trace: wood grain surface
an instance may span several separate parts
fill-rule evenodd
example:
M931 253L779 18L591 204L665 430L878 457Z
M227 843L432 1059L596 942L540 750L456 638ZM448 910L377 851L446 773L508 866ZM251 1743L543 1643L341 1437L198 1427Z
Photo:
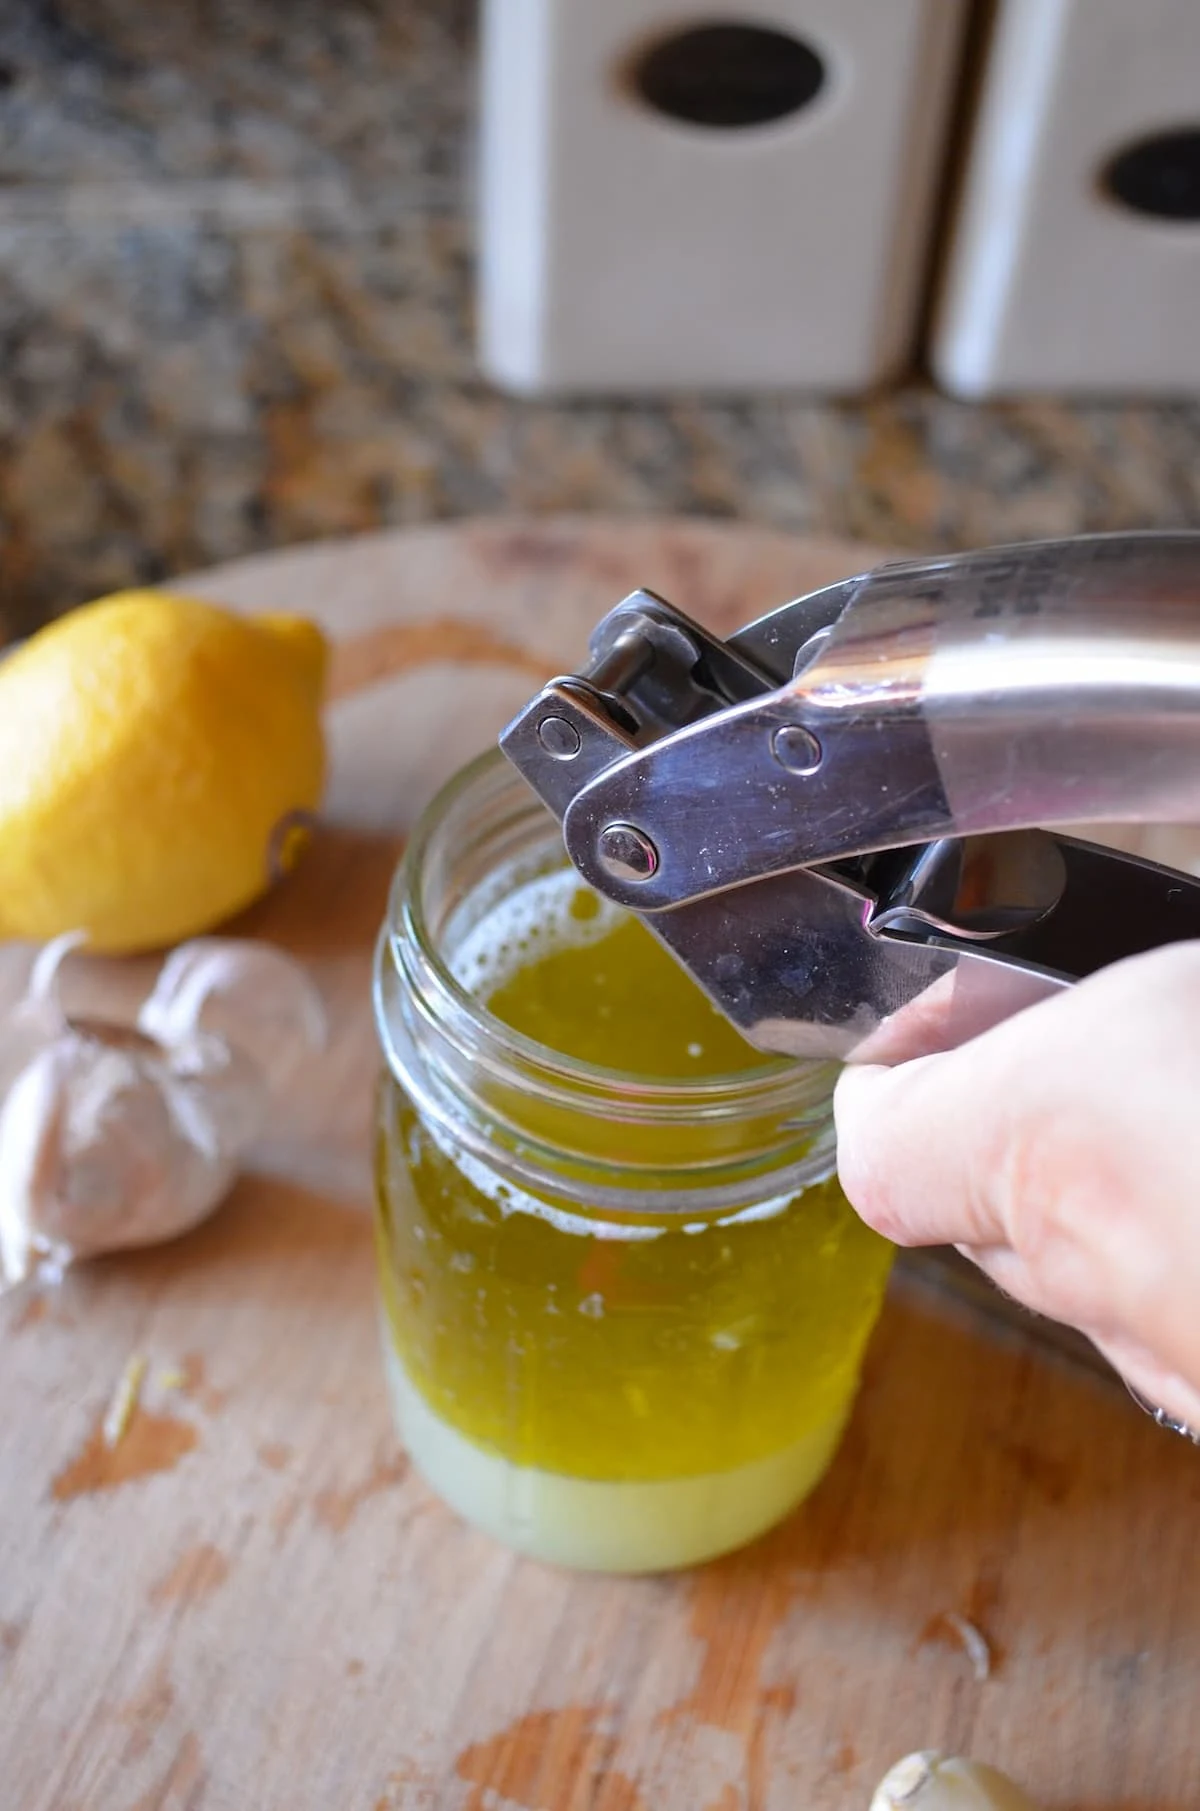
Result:
M413 1476L389 1426L377 1347L365 1160L375 1057L367 988L370 947L402 838L435 785L488 740L544 671L576 665L588 628L627 588L645 582L721 628L869 561L872 552L743 529L683 523L494 521L300 550L202 575L189 588L238 605L311 611L337 640L329 721L334 765L326 823L303 867L237 927L300 953L331 1008L331 1046L298 1082L249 1175L215 1219L174 1245L80 1269L59 1288L0 1299L0 1807L14 1811L864 1811L884 1768L911 1747L947 1745L999 1762L1052 1811L1193 1811L1200 1802L1199 1454L1151 1425L1113 1385L994 1332L947 1299L908 1283L891 1292L848 1439L826 1482L799 1515L749 1551L689 1574L638 1581L571 1576L521 1560L457 1523ZM75 963L68 986L79 1005L128 1015L154 965ZM148 1365L125 1438L106 1447L101 1422L132 1356ZM989 1676L976 1676L963 1625L987 1640Z

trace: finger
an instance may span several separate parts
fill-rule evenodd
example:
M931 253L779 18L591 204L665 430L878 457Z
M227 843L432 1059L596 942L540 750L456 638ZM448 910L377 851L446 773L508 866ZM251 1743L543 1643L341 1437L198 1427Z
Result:
M961 1247L962 1254L978 1265L1002 1291L1035 1313L1071 1326L1091 1342L1146 1408L1164 1410L1172 1417L1200 1431L1200 1391L1146 1345L1145 1341L1098 1317L1104 1313L1088 1289L1078 1293L1075 1308L1068 1305L1064 1291L1050 1287L1020 1254L1003 1247L979 1248Z
M1200 1431L1200 1390L1160 1360L1140 1342L1121 1337L1109 1339L1096 1337L1092 1341L1134 1393L1141 1405L1151 1411L1160 1410L1189 1429Z
M1005 1245L982 1246L963 1243L956 1248L978 1266L1002 1291L1033 1312L1070 1325L1092 1337L1101 1332L1116 1334L1120 1326L1112 1309L1108 1275L1103 1257L1073 1239L1061 1237L1042 1241L1034 1258Z
M967 1243L983 1246L1007 1243L1006 1231L985 1177L1002 1131L996 1104L1003 1080L988 1073L994 1066L982 1040L961 1050L920 1058L895 1068L866 1065L848 1067L839 1078L834 1099L841 1182L853 1206L871 1226L900 1245Z
M1030 1005L1058 995L1062 986L1037 973L1024 973L998 965L968 963L946 973L886 1019L855 1048L854 1062L892 1067L922 1056L957 1049Z

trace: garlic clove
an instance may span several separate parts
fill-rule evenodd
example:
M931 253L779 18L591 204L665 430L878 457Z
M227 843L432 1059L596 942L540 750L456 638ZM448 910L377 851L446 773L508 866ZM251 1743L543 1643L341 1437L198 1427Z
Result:
M38 947L28 942L2 941L0 945L0 1025L22 1006L29 990L29 982Z
M58 996L58 976L66 956L84 940L83 932L70 932L39 948L15 946L6 949L1 977L5 985L0 1000L0 1099L29 1061L66 1029L66 1018Z
M298 962L271 945L231 939L201 938L182 945L166 959L153 990L138 1014L138 1028L165 1045L179 1044L200 1031L215 1035L259 1066L272 1096L277 1098L304 1059L324 1048L328 1024L320 993Z
M9 1287L25 1279L37 1266L39 1257L48 1260L51 1268L61 1269L61 1256L56 1256L53 1236L40 1225L35 1203L56 1199L58 1140L61 1132L62 1098L53 1052L43 1052L32 1059L7 1092L0 1107L0 1281Z
M163 1050L158 1066L171 1109L182 1134L202 1150L240 1158L262 1133L270 1110L266 1079L250 1057L212 1034L199 1033Z
M893 1766L877 1788L868 1811L1038 1811L1032 1800L1004 1774L987 1764L929 1750L910 1754Z
M59 975L66 958L71 952L87 942L87 932L77 929L60 935L38 949L30 968L25 998L28 1005L43 1005L53 1009L59 1017L63 1016L58 994Z

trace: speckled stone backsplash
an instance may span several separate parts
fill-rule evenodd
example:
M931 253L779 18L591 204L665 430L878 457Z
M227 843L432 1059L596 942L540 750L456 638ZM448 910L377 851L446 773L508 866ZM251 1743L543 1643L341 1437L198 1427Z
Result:
M982 409L946 401L917 382L866 404L824 404L799 398L525 403L497 396L475 374L471 345L470 173L474 6L467 0L0 0L0 623L9 633L98 592L283 543L435 517L502 510L697 511L918 547L951 546L1091 528L1200 524L1200 406L1070 406L1041 402Z

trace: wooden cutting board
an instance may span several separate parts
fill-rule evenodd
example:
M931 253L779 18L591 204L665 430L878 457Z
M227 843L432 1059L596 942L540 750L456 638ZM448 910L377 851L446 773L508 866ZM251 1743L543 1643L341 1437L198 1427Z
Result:
M261 1161L216 1219L174 1246L89 1267L56 1290L0 1300L4 1401L0 1430L0 1798L5 1811L836 1811L863 1811L885 1766L914 1746L946 1746L998 1761L1060 1811L1192 1811L1200 1801L1199 1453L1153 1427L1113 1385L991 1330L944 1298L903 1283L892 1290L846 1447L811 1504L755 1548L688 1575L637 1581L568 1576L516 1558L453 1520L410 1471L389 1427L376 1344L365 1153L376 1059L367 997L369 952L402 836L436 784L489 739L545 673L577 664L588 628L626 589L645 582L720 628L866 563L872 551L687 522L496 522L405 532L253 560L202 576L190 588L240 606L309 610L336 637L329 820L303 868L238 927L299 952L325 992L334 1028L329 1053L298 1085ZM146 964L79 966L71 984L81 1004L127 1013L150 976ZM149 1361L142 1397L122 1441L107 1450L100 1424L132 1355ZM961 1636L967 1622L987 1640L991 1670L978 1678Z

